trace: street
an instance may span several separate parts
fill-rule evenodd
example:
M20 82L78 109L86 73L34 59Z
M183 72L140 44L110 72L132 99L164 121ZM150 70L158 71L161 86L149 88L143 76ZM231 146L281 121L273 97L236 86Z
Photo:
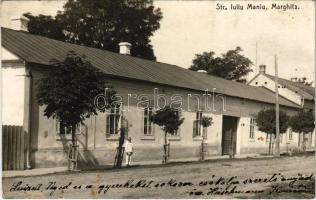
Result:
M39 176L18 178L7 178L3 179L3 197L6 198L314 198L315 192L315 178L314 174L315 170L315 156L311 153L310 155L275 158L219 160L202 162L180 163L155 166L137 166L115 170L94 171L63 173Z

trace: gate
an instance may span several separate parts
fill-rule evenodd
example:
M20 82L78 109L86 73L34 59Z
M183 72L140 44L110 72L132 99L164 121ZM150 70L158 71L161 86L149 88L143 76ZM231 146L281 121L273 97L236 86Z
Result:
M26 140L27 142L26 134L24 134L22 126L17 126L3 125L2 128L2 157L3 161L2 164L3 170L24 170L26 166Z

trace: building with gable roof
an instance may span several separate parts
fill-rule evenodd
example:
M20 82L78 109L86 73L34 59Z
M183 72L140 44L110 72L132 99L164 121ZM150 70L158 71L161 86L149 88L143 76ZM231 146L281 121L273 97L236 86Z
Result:
M179 130L168 137L171 146L170 153L171 159L200 158L202 135L202 127L200 121L203 115L213 117L213 125L208 128L206 141L207 145L206 156L218 156L266 153L269 145L267 134L259 131L256 126L254 118L260 110L274 107L274 92L265 87L257 87L231 81L201 73L192 71L173 65L141 59L128 55L130 44L125 43L121 44L121 54L103 50L67 43L28 33L25 27L27 19L20 18L21 23L15 26L16 30L1 28L2 69L3 81L2 87L3 95L2 115L4 127L19 127L22 131L22 138L19 143L14 143L18 136L6 137L3 144L4 152L4 169L18 169L63 166L67 163L66 145L70 142L70 134L60 132L59 122L55 119L47 119L43 114L44 107L38 105L36 98L36 82L51 69L50 63L52 59L63 60L69 51L73 51L80 55L85 55L92 65L101 70L105 74L105 79L122 98L122 106L86 119L85 123L79 127L77 135L80 147L79 159L82 166L99 167L106 165L113 165L118 144L120 121L128 127L128 137L132 138L135 149L134 160L139 161L161 160L163 155L163 132L160 128L149 121L150 114L164 103L169 106L176 95L181 99L182 115L185 119ZM298 148L298 134L292 133L282 134L281 145L282 151ZM294 115L301 109L301 105L296 102L280 96L280 107L289 115ZM140 106L139 102L144 95L148 96L148 106L144 107ZM15 149L23 154L16 153L12 160L10 156ZM205 97L210 97L210 105Z
M301 110L311 112L315 112L315 88L307 85L278 77L278 91L280 96L300 106ZM275 76L267 74L265 65L260 65L259 67L260 69L258 74L246 84L258 87L263 87L275 93ZM301 134L299 139L300 145L304 145L302 141L306 141L307 148L315 145L315 138L314 140L315 129L313 132L306 134Z

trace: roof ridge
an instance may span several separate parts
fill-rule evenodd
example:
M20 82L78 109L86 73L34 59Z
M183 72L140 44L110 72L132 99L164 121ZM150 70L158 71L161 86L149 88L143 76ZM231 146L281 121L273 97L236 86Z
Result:
M282 85L284 85L290 90L300 94L301 95L305 98L312 99L314 99L315 93L315 87L305 85L301 83L295 82L287 79L281 78L277 78L281 81L279 83ZM272 79L270 80L274 81L275 76L269 74L265 74L267 78Z
M184 68L177 65L158 61L154 61L142 58L129 55L126 55L111 51L103 49L87 46L76 44L51 38L40 35L35 34L25 31L20 31L4 27L1 27L1 29L5 29L9 31L12 31L25 34L31 35L33 36L42 38L55 41L57 42L66 43L71 45L75 45L80 47L89 48L101 51L105 51L110 53L114 55L117 55L127 57L131 57L134 59L139 59L147 62L158 63L170 66L187 72L192 73L198 74L205 75L209 76L211 78L220 79L224 81L228 81L233 82L238 84L247 85L247 84L242 83L235 81L226 79L209 74L205 73L203 73L191 70L188 68ZM254 86L249 86L252 87Z
M261 89L256 87L234 81L228 80L204 73L194 71L171 64L148 60L132 56L124 55L106 50L61 41L37 35L27 32L18 31L2 27L3 32L2 37L2 45L12 52L23 58L27 62L47 65L51 59L62 59L69 50L75 50L77 53L86 55L93 65L109 75L134 79L175 87L185 88L191 90L205 91L207 89L216 88L218 92L229 96L254 100L269 103L273 103L267 96L272 97L273 93ZM297 105L282 98L282 105L293 107L297 107Z
M63 41L51 38L40 35L35 34L25 31L21 31L12 29L5 27L1 27L1 29L4 29L8 31L12 31L25 34L31 35L37 37L44 38L50 40L56 41L57 42L66 43L72 45L81 46L79 47L89 48L102 51L105 51L115 55L118 55L126 57L130 57L134 58L139 59L150 62L159 63L176 67L182 69L186 70L188 68L185 68L178 66L174 64L166 63L165 62L149 60L147 59L134 56L122 54L108 50L104 49L102 49L94 47L88 46L72 43L65 41Z
M315 88L315 87L307 85L302 84L304 83L295 82L285 78L279 77L277 78L279 79L290 82L294 84L297 84L301 86L306 87ZM274 75L266 74L267 75L272 77L276 77Z

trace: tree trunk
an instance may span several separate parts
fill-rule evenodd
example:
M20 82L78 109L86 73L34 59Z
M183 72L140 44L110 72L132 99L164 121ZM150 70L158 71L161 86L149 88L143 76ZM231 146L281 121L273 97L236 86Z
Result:
M76 145L76 125L72 125L71 129L72 127L72 145Z
M274 150L275 138L273 135L271 135L272 139L271 137L272 142L271 149L271 154L274 154L275 148Z
M165 132L165 137L164 135L165 142L165 146L167 143L167 132Z
M269 155L271 155L271 150L272 138L272 134L270 134L269 148Z
M302 141L301 137L302 133L299 133L298 144L299 153L302 149L302 144L300 143L302 143L301 139Z
M204 161L205 159L205 154L206 150L205 147L205 143L207 131L207 127L203 127L203 135L201 145L201 160Z
M307 133L303 132L302 140L303 142L302 149L303 147L303 152L307 151L306 150L307 144L307 140L304 138L306 138L306 134Z
M70 162L68 166L69 170L77 170L77 166L78 160L77 161L78 157L77 159L78 152L78 148L76 134L76 125L72 125L71 127L72 139L72 144L70 145L69 154L69 162Z
M167 143L167 133L166 131L164 136L165 142L163 148L164 146L164 148L163 163L167 163L168 162L168 158L169 154L168 156L169 148L170 148L168 144Z
M119 145L117 151L117 153L114 165L115 168L121 168L122 164L124 151L123 148L124 143L125 139L125 128L121 128L120 132Z

